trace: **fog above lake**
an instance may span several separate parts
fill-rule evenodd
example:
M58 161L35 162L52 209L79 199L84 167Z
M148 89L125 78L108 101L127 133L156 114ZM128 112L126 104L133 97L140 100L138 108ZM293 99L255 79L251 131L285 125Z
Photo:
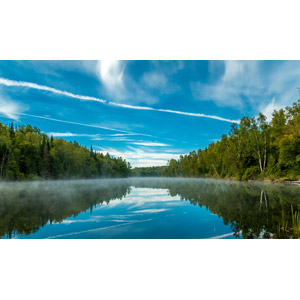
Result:
M300 188L295 186L257 182L244 182L207 179L165 178L126 178L118 179L43 181L21 182L0 182L0 236L4 238L298 238L300 229L295 217L300 207Z

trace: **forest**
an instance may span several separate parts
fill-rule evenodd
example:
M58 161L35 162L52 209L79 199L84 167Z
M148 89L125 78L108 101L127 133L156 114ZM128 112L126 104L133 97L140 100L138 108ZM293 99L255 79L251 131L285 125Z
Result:
M154 166L152 167L136 167L131 170L131 176L136 177L159 177L164 171L162 170L166 168L166 166Z
M204 149L200 149L181 156L178 160L171 159L165 167L147 167L131 169L130 163L120 157L113 157L108 154L104 155L93 150L79 145L76 141L68 142L60 138L49 137L39 129L30 125L23 125L15 127L13 123L7 125L0 123L0 180L43 179L120 177L135 176L197 177L206 177L245 180L266 179L295 180L300 179L300 99L290 106L273 112L272 118L269 123L266 117L261 113L256 117L243 117L238 124L232 124L228 135L223 134L221 139L215 143L211 143Z
M30 125L25 126L23 125L15 127L13 123L6 125L0 122L0 180L44 179L83 178L120 177L125 177L129 175L130 171L130 164L120 157L116 158L111 156L107 153L106 155L93 151L92 145L90 149L79 145L76 141L72 142L68 142L60 138L49 137L39 129Z
M271 121L267 122L266 116L261 113L256 117L243 117L238 124L232 124L231 128L228 135L224 134L220 140L211 144L203 150L193 151L186 155L182 155L178 160L172 159L168 162L167 168L161 168L161 176L178 177L202 177L223 178L243 180L266 179L272 180L276 179L287 180L293 180L300 179L300 99L290 106L279 110L274 110Z

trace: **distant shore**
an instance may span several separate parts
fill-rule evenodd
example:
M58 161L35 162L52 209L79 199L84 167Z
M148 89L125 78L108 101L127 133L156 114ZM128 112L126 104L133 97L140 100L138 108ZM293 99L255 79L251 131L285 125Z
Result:
M65 181L72 180L70 181L81 180L113 180L136 178L153 178L176 179L211 179L229 181L250 182L259 183L268 182L266 183L283 184L295 185L300 186L300 180L296 179L294 180L278 179L257 179L241 180L234 178L228 178L206 177L183 177L179 176L179 177L157 176L129 176L127 177L102 177L80 178L59 178L55 179L51 178L47 179L43 178L29 178L13 180L0 179L0 183L9 182L9 183L20 182L30 182L35 181L39 182L54 181Z

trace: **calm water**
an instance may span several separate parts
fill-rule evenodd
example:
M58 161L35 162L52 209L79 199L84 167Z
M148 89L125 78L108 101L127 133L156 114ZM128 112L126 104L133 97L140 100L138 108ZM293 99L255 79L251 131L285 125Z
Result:
M298 238L300 234L300 221L296 214L300 208L300 187L296 186L261 183L251 183L204 179L131 178L129 179L87 180L7 183L0 183L0 237L6 238L188 238Z

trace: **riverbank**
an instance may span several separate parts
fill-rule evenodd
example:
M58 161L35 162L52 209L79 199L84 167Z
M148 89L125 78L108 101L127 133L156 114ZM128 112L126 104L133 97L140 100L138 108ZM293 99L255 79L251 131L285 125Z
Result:
M293 180L281 179L282 178L276 179L263 178L261 179L255 179L241 180L234 178L213 178L216 179L222 179L232 181L249 182L261 182L278 183L282 183L287 184L296 185L300 186L300 180L298 179ZM210 178L212 177L208 177L206 178Z
M50 178L46 179L41 177L27 178L13 180L5 179L0 179L0 183L9 182L9 183L18 182L31 182L35 181L39 182L48 181L58 181L79 180L77 181L84 180L106 180L121 179L144 178L163 178L168 179L166 178L183 179L211 179L229 181L249 182L260 183L265 182L279 184L284 184L295 185L300 186L300 180L298 179L292 180L288 180L283 178L275 179L266 178L258 179L251 179L245 180L234 178L229 178L207 177L183 177L177 176L179 177L157 176L128 176L126 177L100 177L82 178L78 177L62 178Z
M291 180L277 179L273 180L269 179L265 179L261 180L246 180L249 182L261 182L278 183L282 183L287 184L296 185L300 186L300 180Z
M300 180L298 179L292 180L288 180L283 178L275 179L266 178L258 179L251 179L245 180L234 178L229 178L211 177L169 177L161 176L161 178L185 178L198 179L196 178L203 179L212 179L230 181L249 182L255 182L259 183L263 182L274 183L287 184L296 185L300 186Z

